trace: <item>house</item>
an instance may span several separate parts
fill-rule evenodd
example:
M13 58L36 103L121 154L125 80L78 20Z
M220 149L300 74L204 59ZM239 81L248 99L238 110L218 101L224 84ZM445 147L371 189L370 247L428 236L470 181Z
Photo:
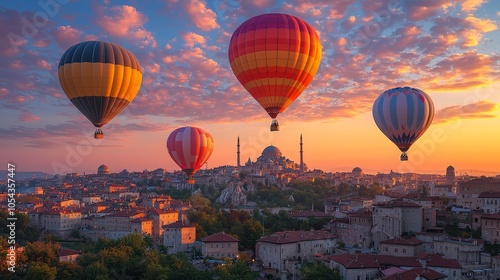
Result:
M424 242L414 237L408 239L402 238L398 238L385 240L380 242L380 253L385 254L396 256L415 256L418 254L423 252L423 246Z
M80 211L73 210L69 210L61 209L63 210L41 208L37 208L28 212L29 219L29 223L42 229L63 236L68 236L71 232L71 231L79 228L81 224L82 214Z
M292 273L294 262L313 257L315 254L330 254L336 246L336 236L330 232L322 230L323 231L291 231L277 232L265 237L258 239L256 245L256 260L261 263L263 267L274 269L277 271L288 270Z
M153 221L153 230L152 235L157 238L162 237L163 237L163 226L166 225L173 223L177 221L178 221L178 213L177 211L169 210L163 210L152 208L148 210L148 215Z
M421 232L423 227L423 215L422 206L414 203L400 200L393 200L388 202L373 204L373 221L372 236L375 248L379 249L379 241L401 237L404 232Z
M81 255L81 252L79 251L74 250L66 248L60 248L59 252L58 253L59 258L59 262L75 262L77 257Z
M221 232L206 237L201 239L202 245L202 253L203 257L210 257L219 259L222 258L229 258L234 259L238 257L238 244L239 240L232 236L223 232Z
M415 268L401 272L397 272L388 276L383 277L382 280L413 280L417 279L422 280L436 280L445 279L449 278L445 275L434 270L427 268Z
M393 273L397 273L417 268L430 269L445 275L450 279L457 279L461 277L462 266L456 260L443 258L437 254L421 253L416 256L408 257L403 256L399 257L389 255L367 254L353 254L348 253L337 255L330 255L323 258L323 260L331 269L338 268L342 280L360 279L369 280L378 279L379 275L379 271L383 271L392 267ZM384 276L389 276L389 274L384 274Z
M481 260L481 252L483 251L484 243L483 239L473 239L451 238L446 238L446 239L434 241L434 247L432 251L433 253L438 254L448 259L454 259L458 261L462 266L477 265L484 264L484 260Z
M484 240L495 244L500 243L500 213L496 213L494 214L486 214L481 216L481 221L482 229L481 227L482 239Z
M484 212L484 213L489 214L499 213L500 211L500 191L492 192L494 191L490 191L488 192L483 192L479 194L478 198L481 199L482 203L482 208Z
M181 222L177 221L177 222L166 225L163 226L163 244L168 250L168 254L175 254L179 252L186 252L193 247L193 245L196 240L196 227L187 225Z

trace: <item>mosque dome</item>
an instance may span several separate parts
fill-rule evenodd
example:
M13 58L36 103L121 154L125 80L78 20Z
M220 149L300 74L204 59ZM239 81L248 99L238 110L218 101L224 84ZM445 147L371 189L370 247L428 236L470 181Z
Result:
M103 164L104 165L99 166L98 169L97 174L109 174L110 172L110 170L108 166Z
M446 171L449 172L455 172L455 168L454 167L450 165L450 166L447 167Z
M266 147L263 151L262 154L263 157L282 157L282 154L280 150L276 147L271 145L271 146Z
M356 167L352 170L352 174L356 176L361 176L363 173L362 169L358 167Z

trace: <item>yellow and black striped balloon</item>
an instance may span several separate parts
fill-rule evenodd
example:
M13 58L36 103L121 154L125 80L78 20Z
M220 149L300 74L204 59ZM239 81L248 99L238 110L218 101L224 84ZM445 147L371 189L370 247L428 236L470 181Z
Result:
M98 128L106 124L125 108L134 98L140 89L142 78L142 74L139 62L133 54L124 48L115 44L101 41L85 41L71 47L62 55L58 68L59 81L63 90L72 103Z

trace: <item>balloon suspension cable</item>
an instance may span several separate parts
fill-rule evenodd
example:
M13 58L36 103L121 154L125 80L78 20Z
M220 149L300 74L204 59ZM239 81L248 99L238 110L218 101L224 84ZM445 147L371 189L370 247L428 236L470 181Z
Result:
M94 134L94 137L97 139L101 139L105 136L104 135L101 129L99 128L97 128Z
M408 161L408 156L406 152L402 152L401 157L400 156L401 161Z
M275 119L273 119L270 127L270 131L279 131L279 125L277 120Z

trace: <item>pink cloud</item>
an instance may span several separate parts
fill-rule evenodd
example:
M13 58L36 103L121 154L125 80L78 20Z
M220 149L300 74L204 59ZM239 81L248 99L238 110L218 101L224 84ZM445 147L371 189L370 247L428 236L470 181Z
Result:
M474 11L486 1L482 0L465 0L462 4L462 10L465 12L472 12Z
M463 105L457 105L446 107L436 112L433 123L444 123L453 121L459 119L474 119L491 118L498 117L498 115L495 111L500 107L499 105L493 102L485 101L477 101L479 102Z
M43 70L50 70L52 67L52 65L45 60L41 59L43 60L38 60L36 63L37 67L38 67Z
M206 39L202 36L192 32L187 32L189 33L184 33L181 35L185 42L185 44L186 46L191 48L196 44L198 44L205 47Z
M20 116L19 120L23 122L32 122L37 121L41 118L40 117L30 113L26 112L25 112Z
M65 50L71 46L81 41L81 37L83 33L83 31L81 31L70 26L59 26L58 28L53 31L53 35L56 41L63 50Z
M217 16L214 11L207 7L205 0L187 0L183 2L183 6L186 12L196 27L203 31L208 31L219 28L221 26L217 22Z
M143 25L148 21L147 17L140 12L134 7L126 5L115 6L109 9L111 15L104 14L104 11L99 10L96 22L104 31L113 36L129 39L134 42L139 41L142 46L148 45L154 48L158 45L157 44L155 39L151 32L146 30Z

